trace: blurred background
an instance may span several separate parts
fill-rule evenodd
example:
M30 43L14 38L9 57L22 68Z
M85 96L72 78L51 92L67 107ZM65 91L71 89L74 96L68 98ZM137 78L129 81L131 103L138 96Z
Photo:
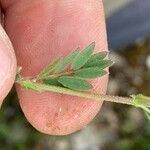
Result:
M102 109L95 119L84 129L78 132L68 136L54 137L56 136L48 136L40 133L33 128L30 125L25 118L19 106L15 90L14 87L4 102L0 115L0 150L150 150L150 125L141 110L128 106L120 105L121 104L104 103ZM150 96L150 24L150 0L104 0L104 4L106 13L106 18L108 34L109 47L111 50L111 57L116 63L110 70L110 80L108 90L108 94L126 96L133 94L142 93Z

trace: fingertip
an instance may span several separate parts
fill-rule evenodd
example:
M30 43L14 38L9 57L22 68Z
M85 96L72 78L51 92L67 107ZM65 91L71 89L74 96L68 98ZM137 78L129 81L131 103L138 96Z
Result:
M78 46L82 49L93 41L96 41L96 49L97 52L107 48L107 42L102 2L98 0L87 0L79 1L81 0L51 1L47 1L39 0L38 2L35 0L31 3L25 0L18 2L8 9L7 10L7 15L5 21L7 33L8 32L16 51L18 64L23 67L22 74L24 77L37 75L42 68L43 68L58 56L69 54L72 50ZM38 130L44 133L52 135L65 135L79 130L87 125L95 116L98 112L102 104L83 99L51 93L35 93L24 90L20 88L17 88L18 96L20 100L21 107L28 121ZM94 92L105 94L107 85L107 76L99 80L94 83Z
M15 55L13 49L13 48L10 41L2 27L1 25L0 28L0 107L1 105L3 101L3 100L6 96L10 90L13 84L15 79L16 69L16 60Z

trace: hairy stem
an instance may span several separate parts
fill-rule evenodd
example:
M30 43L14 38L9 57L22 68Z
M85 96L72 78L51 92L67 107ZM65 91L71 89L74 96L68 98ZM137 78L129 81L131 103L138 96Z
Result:
M76 96L89 99L99 101L99 102L101 101L105 101L118 103L130 105L135 105L132 102L133 99L131 98L127 98L116 96L102 95L89 93L85 92L81 92L72 90L65 88L51 85L47 85L39 83L36 83L32 81L28 80L22 80L18 81L19 84L27 89L29 89L40 92L53 92L57 93L70 95L72 96Z

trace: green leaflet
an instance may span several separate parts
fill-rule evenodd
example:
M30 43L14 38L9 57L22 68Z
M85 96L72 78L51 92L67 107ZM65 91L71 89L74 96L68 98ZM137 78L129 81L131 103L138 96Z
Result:
M76 70L82 67L88 60L92 54L94 50L95 46L95 42L94 42L91 44L78 54L77 56L72 64L72 65L71 69Z
M37 78L38 79L42 79L42 78L47 76L52 72L59 66L62 61L62 58L60 58L58 59L51 64L50 64L40 72Z
M92 62L87 64L88 63L85 64L83 68L94 67L99 67L100 69L104 69L111 66L113 63L113 61L109 60L97 60L96 58L96 60Z
M99 67L90 67L92 68L87 68L79 70L80 71L75 71L75 76L77 76L83 78L90 79L100 77L106 74L107 74L107 72L103 70L99 69Z
M69 62L70 64L73 60L78 54L80 50L80 48L77 49L77 50L72 53L67 57L63 60L59 67L55 70L55 73L59 73L63 71L69 64Z
M144 112L146 116L149 120L150 122L150 108L149 108L145 106L143 105L145 104L141 105L135 106L141 108Z
M149 108L149 112L145 111L144 112L146 116L148 119L149 121L150 119L150 110Z
M140 94L136 95L131 95L131 96L133 99L134 104L140 105L144 104L145 105L150 106L150 97Z
M97 59L98 60L102 60L107 56L108 52L106 51L102 51L104 52L100 52L92 55L87 62L87 64L92 62L96 60Z
M149 120L150 120L150 108L147 107L150 106L150 97L142 95L143 94L139 94L137 95L133 95L131 96L133 99L132 103L134 106L142 109Z
M54 78L50 78L52 79L46 79L42 80L44 84L49 85L62 86L58 81L58 79Z
M88 90L92 89L92 85L87 82L86 80L76 77L67 76L64 76L60 77L58 81L65 87L66 87L73 90L81 91Z

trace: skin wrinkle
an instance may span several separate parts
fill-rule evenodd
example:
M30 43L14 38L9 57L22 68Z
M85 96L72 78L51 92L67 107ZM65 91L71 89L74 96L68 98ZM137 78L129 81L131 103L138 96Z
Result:
M49 27L51 23L51 20L48 21L44 23L47 23L45 24L43 29L42 27L40 32L39 30L39 34L34 38L34 44L33 42L31 46L30 44L30 49L35 49L38 45L39 41L42 41L44 35L48 30Z
M23 67L23 76L31 76L37 74L41 69L58 56L62 55L63 56L68 55L71 51L75 50L79 45L82 49L90 43L96 40L96 47L95 52L103 50L107 50L107 47L105 25L103 13L102 1L96 0L85 0L77 2L77 0L66 0L44 1L39 0L38 3L34 0L29 5L29 0L19 1L10 6L7 5L5 28L15 48L18 61L18 64ZM26 117L35 128L44 133L54 135L63 135L72 133L86 126L95 116L101 107L101 103L91 101L81 98L51 93L36 93L24 90L18 86L17 88L20 104ZM104 78L97 80L94 92L105 93L107 85L107 75ZM60 106L63 110L59 113ZM101 87L97 86L99 83Z

